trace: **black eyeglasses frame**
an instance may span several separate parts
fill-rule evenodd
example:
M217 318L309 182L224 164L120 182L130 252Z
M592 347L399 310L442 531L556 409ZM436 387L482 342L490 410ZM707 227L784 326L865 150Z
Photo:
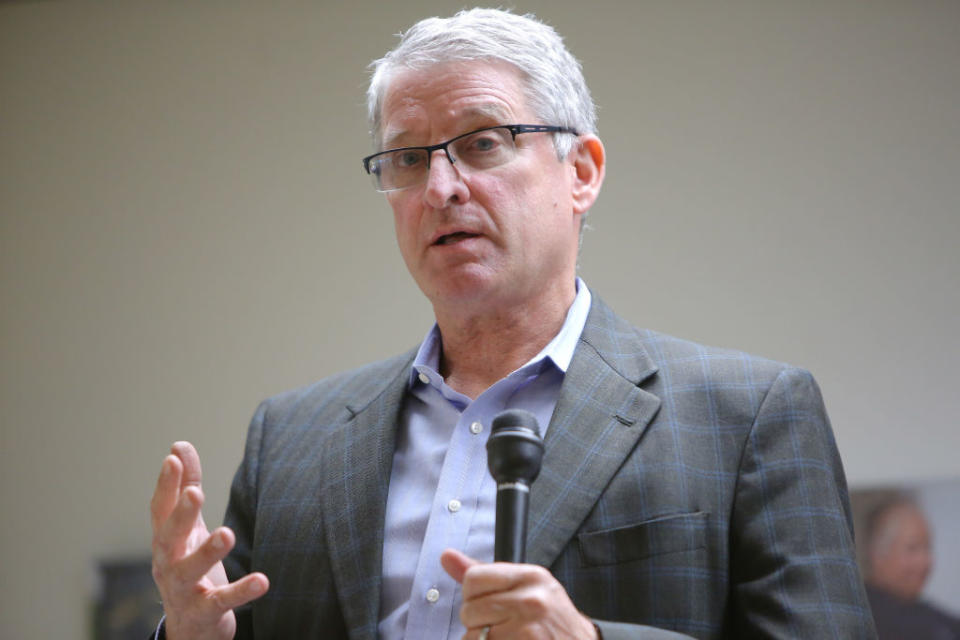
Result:
M466 133L461 134L444 142L432 145L400 147L386 150L372 154L362 159L364 169L368 174L372 173L370 166L371 161L380 155L391 154L399 151L424 150L427 154L427 167L429 170L431 157L435 151L442 150L452 165L455 161L448 151L448 146L458 140L484 131L503 128L508 129L514 141L517 135L524 133L569 133L575 135L581 135L574 129L569 127L546 125L522 124L513 124L511 125L498 125L480 128Z

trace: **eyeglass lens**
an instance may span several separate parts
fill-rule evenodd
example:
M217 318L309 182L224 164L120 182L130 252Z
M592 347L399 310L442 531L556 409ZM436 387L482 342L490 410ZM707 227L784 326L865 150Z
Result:
M509 129L504 127L489 129L468 134L450 141L446 148L447 155L460 171L485 170L507 163L516 156L516 148L514 139ZM385 191L405 188L423 183L427 180L431 158L427 150L422 148L411 148L385 153L371 160L371 172L377 189Z

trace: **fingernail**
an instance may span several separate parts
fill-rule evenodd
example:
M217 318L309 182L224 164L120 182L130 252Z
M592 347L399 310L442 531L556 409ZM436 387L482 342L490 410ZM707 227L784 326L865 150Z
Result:
M251 593L257 593L261 591L261 585L259 581L255 581L250 583L247 590Z
M194 501L190 493L185 491L182 495L182 498L186 507L194 507Z

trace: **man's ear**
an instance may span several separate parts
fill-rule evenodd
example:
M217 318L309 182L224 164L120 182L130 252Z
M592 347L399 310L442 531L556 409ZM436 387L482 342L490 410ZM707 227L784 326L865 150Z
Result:
M581 214L587 212L597 199L605 174L605 150L601 140L594 134L585 134L579 138L579 143L571 152L574 171L572 189L574 213Z

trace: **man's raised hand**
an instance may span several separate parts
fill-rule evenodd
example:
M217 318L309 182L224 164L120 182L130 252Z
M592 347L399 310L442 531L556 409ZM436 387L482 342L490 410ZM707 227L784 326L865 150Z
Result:
M151 503L153 576L162 597L166 619L166 632L168 640L217 639L232 639L237 628L233 609L263 595L270 586L264 573L252 573L232 583L228 581L222 562L235 543L234 533L228 528L222 527L209 532L202 518L201 508L204 498L201 486L202 473L199 457L195 448L188 442L175 442L163 463Z

